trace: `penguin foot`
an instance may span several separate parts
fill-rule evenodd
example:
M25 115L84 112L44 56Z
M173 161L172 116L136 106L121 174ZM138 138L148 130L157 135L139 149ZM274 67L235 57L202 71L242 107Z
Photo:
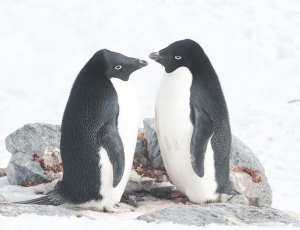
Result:
M105 208L105 211L108 213L120 213L127 212L131 212L131 210L127 208Z

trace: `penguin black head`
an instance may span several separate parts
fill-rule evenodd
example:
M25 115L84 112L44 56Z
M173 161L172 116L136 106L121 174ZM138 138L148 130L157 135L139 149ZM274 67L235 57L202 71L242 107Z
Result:
M148 65L147 61L142 60L125 56L125 55L118 53L105 49L97 51L87 64L86 66L93 69L94 71L99 72L103 72L104 69L106 78L110 79L113 78L118 78L124 81L128 81L130 74L139 69Z
M149 55L149 59L150 58L155 61L164 66L167 73L171 73L172 72L178 68L183 66L188 68L190 69L196 64L197 66L197 61L199 61L199 58L202 59L206 57L206 56L200 45L194 41L189 39L187 39L183 40L177 41L171 44L167 47L163 49L158 52L154 52Z

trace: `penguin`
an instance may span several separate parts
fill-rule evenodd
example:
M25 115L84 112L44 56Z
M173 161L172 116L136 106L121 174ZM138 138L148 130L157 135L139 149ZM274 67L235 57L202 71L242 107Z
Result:
M118 53L103 49L95 53L80 71L72 87L63 116L61 128L61 140L60 144L63 169L63 178L59 188L40 198L17 203L48 205L60 205L65 204L83 208L89 208L111 212L118 212L131 211L128 209L118 209L113 206L119 202L124 191L131 171L138 128L139 109L138 100L135 90L129 79L130 75L135 71L148 65L146 61L128 57Z
M155 104L155 116L158 139L164 164L171 181L181 193L185 194L191 202L201 204L212 202L218 202L220 194L224 193L229 194L236 194L229 176L229 163L231 147L231 132L228 112L225 100L218 77L209 59L200 45L194 41L189 39L185 39L173 43L158 52L151 53L149 57L163 66L165 70L158 89Z

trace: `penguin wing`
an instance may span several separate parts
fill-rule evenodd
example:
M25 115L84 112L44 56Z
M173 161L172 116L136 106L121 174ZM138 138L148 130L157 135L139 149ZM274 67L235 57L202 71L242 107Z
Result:
M203 177L204 175L204 165L205 155L208 143L209 140L213 133L213 122L209 116L210 115L203 110L204 109L193 107L194 119L194 128L192 136L190 148L191 160L192 166L194 171L199 177Z
M50 205L57 206L65 203L61 198L60 200L60 196L54 193L53 195L52 193L53 191L47 194L50 194L39 198L23 201L16 202L12 202L12 203L19 204L29 204L46 205Z
M117 186L121 180L124 172L125 163L125 159L124 148L122 140L118 132L116 120L113 120L115 121L106 124L102 127L99 133L99 136L100 144L107 152L109 158L112 164L113 170L113 187Z

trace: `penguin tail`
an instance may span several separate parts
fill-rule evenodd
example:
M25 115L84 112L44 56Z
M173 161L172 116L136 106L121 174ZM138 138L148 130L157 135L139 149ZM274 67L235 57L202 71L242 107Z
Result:
M46 205L51 205L56 206L66 203L60 198L59 194L50 194L39 198L23 201L13 202L11 203L18 204L29 204Z

